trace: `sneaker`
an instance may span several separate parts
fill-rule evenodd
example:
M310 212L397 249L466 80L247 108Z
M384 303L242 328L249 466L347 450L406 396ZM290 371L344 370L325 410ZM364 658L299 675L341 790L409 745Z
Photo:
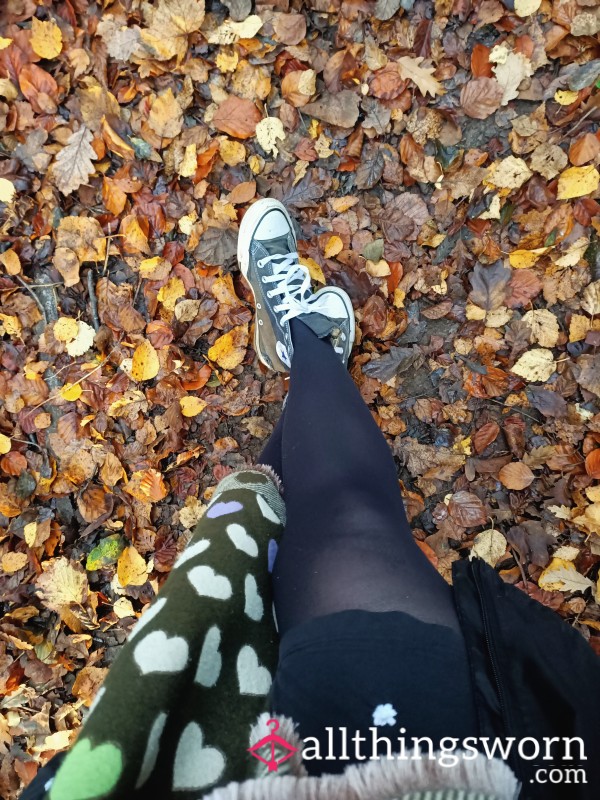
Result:
M246 213L241 222L238 241L238 261L242 272L253 292L256 310L255 337L255 350L261 362L271 369L281 372L290 372L293 349L289 319L310 312L309 300L312 296L310 273L299 262L296 237L292 222L286 209L279 201L272 199L261 199L254 203Z
M355 319L353 307L349 295L343 289L331 286L325 286L318 290L312 297L310 302L311 310L310 314L299 314L299 319L316 333L319 338L328 338L346 368L355 338Z
M282 372L290 372L293 349L289 320L297 316L321 338L328 338L346 366L355 336L355 318L350 298L343 289L325 286L313 295L309 271L299 263L296 238L292 222L286 209L278 200L262 198L253 204L242 219L238 241L238 259L242 273L252 289L256 306L255 349L261 362L271 369Z

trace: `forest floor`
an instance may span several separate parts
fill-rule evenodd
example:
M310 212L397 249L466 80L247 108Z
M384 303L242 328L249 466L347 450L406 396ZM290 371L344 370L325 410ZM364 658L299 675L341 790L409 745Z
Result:
M0 474L0 797L12 800L54 753L71 745L83 715L137 617L156 594L221 477L254 461L278 418L286 388L284 377L261 368L253 349L253 300L235 262L239 220L258 196L283 200L297 222L300 255L315 283L345 287L355 306L358 334L350 371L392 449L415 538L448 580L453 560L481 556L511 582L573 624L600 654L600 246L600 132L600 13L594 0L300 0L205 2L201 0L61 0L2 0L0 19Z

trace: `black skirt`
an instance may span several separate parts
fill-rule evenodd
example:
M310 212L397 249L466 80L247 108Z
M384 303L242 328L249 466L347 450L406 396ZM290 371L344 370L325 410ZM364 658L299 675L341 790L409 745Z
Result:
M424 759L431 748L436 751L445 737L461 740L479 735L465 643L461 635L446 627L422 622L402 612L375 612L348 610L312 619L291 629L281 639L278 665L270 695L272 713L287 715L297 722L300 735L305 741L304 764L310 774L341 773L348 764L389 753L409 752L414 746L413 737L424 738L419 747Z

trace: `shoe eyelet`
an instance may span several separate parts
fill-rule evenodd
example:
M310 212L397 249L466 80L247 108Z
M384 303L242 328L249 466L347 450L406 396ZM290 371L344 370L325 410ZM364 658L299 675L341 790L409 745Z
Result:
M256 307L259 311L261 309L261 305L259 304L257 304Z
M266 278L264 275L262 278L262 282L265 283L267 282Z
M259 319L258 322L259 326L262 326L263 324L263 320Z

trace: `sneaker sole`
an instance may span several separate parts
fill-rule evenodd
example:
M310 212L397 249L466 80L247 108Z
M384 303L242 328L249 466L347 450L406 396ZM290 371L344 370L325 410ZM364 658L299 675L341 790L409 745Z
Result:
M296 238L295 230L290 216L284 205L277 200L268 198L256 202L248 209L241 222L238 238L237 257L241 272L250 288L256 306L256 296L251 282L248 278L249 262L249 243L260 219L269 211L276 209L282 212L289 224L296 243ZM272 369L260 348L258 327L255 321L254 347L259 359L267 368Z

